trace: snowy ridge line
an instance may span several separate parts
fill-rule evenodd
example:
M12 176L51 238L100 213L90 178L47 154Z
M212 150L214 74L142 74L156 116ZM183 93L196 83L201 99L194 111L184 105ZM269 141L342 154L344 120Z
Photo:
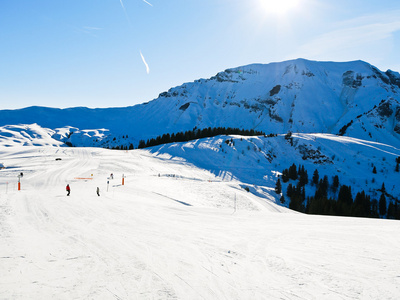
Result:
M264 65L256 64L226 70L208 79L202 79L183 84L160 94L158 98L146 103L124 108L90 109L81 107L64 109L33 107L17 110L0 110L0 136L6 139L0 139L0 145L40 145L44 143L50 145L65 145L127 149L137 148L140 141L147 141L175 133L212 128L239 128L284 134L288 132L344 134L355 138L382 143L400 148L400 74L392 71L383 72L368 63L360 61L340 63L312 61L301 59ZM17 125L23 123L32 125Z

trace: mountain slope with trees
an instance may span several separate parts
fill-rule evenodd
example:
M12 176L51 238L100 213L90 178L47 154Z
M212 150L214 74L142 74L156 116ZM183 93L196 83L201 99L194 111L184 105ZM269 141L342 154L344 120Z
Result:
M167 154L173 157L179 157L196 166L207 170L226 181L239 181L246 190L282 205L301 212L316 214L350 216L400 218L400 193L398 164L400 160L400 149L384 144L328 134L287 134L275 136L253 136L223 135L205 139L163 145L150 148L149 152L159 155Z

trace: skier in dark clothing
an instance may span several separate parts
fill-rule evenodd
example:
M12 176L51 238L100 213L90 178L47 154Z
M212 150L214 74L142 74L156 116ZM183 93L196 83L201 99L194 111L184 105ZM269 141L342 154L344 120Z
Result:
M100 193L99 187L98 186L96 191L98 196L100 196L99 192Z
M67 195L68 197L70 194L70 187L68 183L66 187Z

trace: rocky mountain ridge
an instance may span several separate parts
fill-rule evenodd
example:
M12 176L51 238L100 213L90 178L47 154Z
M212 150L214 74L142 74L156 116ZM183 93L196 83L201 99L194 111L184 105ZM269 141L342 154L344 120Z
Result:
M124 108L91 109L82 107L62 109L39 107L30 107L18 110L0 110L0 126L35 123L44 128L54 130L56 139L78 146L89 146L110 147L123 144L137 146L140 140L146 140L167 133L181 132L195 128L226 127L250 129L279 134L288 132L311 133L329 133L400 146L400 74L390 70L383 72L363 61L343 62L320 62L299 59L280 63L262 64L255 64L225 70L208 79L201 79L175 87L160 94L158 98L146 103Z

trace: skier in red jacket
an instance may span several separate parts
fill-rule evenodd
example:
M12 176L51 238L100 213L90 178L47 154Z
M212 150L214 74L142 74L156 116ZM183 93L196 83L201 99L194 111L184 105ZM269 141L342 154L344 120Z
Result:
M67 195L68 197L70 194L70 187L68 183L66 187Z

